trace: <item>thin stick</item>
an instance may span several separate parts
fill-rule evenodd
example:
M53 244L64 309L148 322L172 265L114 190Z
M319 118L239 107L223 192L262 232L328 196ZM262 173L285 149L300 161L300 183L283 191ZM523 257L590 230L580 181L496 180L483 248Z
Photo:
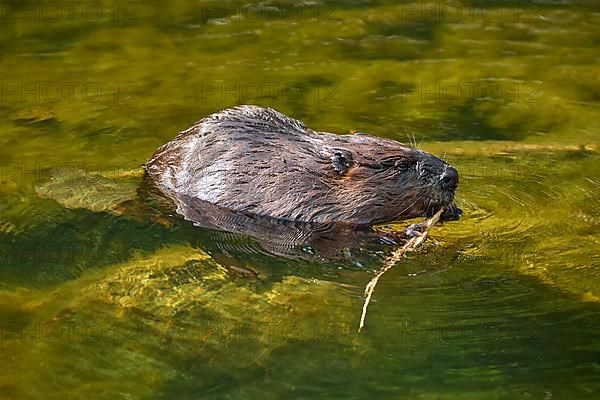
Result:
M423 230L415 236L411 237L404 246L393 252L391 256L384 261L383 266L371 280L367 285L365 289L365 301L363 305L361 317L358 332L360 332L364 325L368 307L371 297L380 277L400 261L400 260L407 252L415 250L426 238L431 227L437 223L443 210L440 210L429 219L422 223Z

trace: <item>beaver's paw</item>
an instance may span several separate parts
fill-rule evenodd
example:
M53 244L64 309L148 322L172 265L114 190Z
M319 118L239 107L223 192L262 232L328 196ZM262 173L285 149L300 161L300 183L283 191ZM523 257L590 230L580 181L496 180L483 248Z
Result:
M425 227L421 224L412 224L405 229L405 234L409 237L414 237L419 236L423 234Z

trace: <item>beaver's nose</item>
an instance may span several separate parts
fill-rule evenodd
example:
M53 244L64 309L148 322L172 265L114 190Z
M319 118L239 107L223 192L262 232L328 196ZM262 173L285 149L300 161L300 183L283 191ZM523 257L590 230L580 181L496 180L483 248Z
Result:
M458 182L458 172L455 168L451 166L447 166L444 172L441 174L440 179L442 181L443 185L450 188L454 188L457 186Z

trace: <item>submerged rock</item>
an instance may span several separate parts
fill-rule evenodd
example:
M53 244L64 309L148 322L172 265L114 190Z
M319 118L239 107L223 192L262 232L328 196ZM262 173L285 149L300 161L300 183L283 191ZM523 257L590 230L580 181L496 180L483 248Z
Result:
M127 201L135 199L140 180L127 174L121 175L113 174L115 178L109 178L97 173L89 173L83 170L54 168L48 172L49 180L40 183L35 186L35 191L41 198L52 199L67 208L72 209L80 208L87 209L97 212L108 211L115 213L120 213L120 205Z
M29 398L62 399L75 392L87 399L128 396L135 399L148 396L186 377L197 377L196 386L205 391L217 381L242 379L248 372L264 369L273 353L306 341L334 346L349 345L353 338L358 308L350 304L342 286L332 282L288 276L276 282L258 284L241 279L232 279L227 268L216 263L208 254L187 246L170 246L151 254L140 254L127 262L90 273L51 292L35 294L36 303L27 305L28 317L21 328L15 327L4 343L15 343L8 352L9 358L14 360L6 384L10 386L11 378L19 381L19 394ZM21 339L20 330L27 332L25 340Z

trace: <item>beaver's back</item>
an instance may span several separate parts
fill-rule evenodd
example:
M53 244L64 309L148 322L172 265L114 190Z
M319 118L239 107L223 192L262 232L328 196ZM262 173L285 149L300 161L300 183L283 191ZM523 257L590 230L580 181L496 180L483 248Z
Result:
M314 204L323 203L327 208L327 194L332 187L322 179L328 175L327 169L330 164L331 150L321 144L320 135L310 130L301 122L286 116L274 110L253 106L240 106L211 115L180 134L172 141L159 148L145 167L148 176L160 186L174 193L214 203L226 208L293 220L314 220L318 211L305 207L298 207L299 203Z

